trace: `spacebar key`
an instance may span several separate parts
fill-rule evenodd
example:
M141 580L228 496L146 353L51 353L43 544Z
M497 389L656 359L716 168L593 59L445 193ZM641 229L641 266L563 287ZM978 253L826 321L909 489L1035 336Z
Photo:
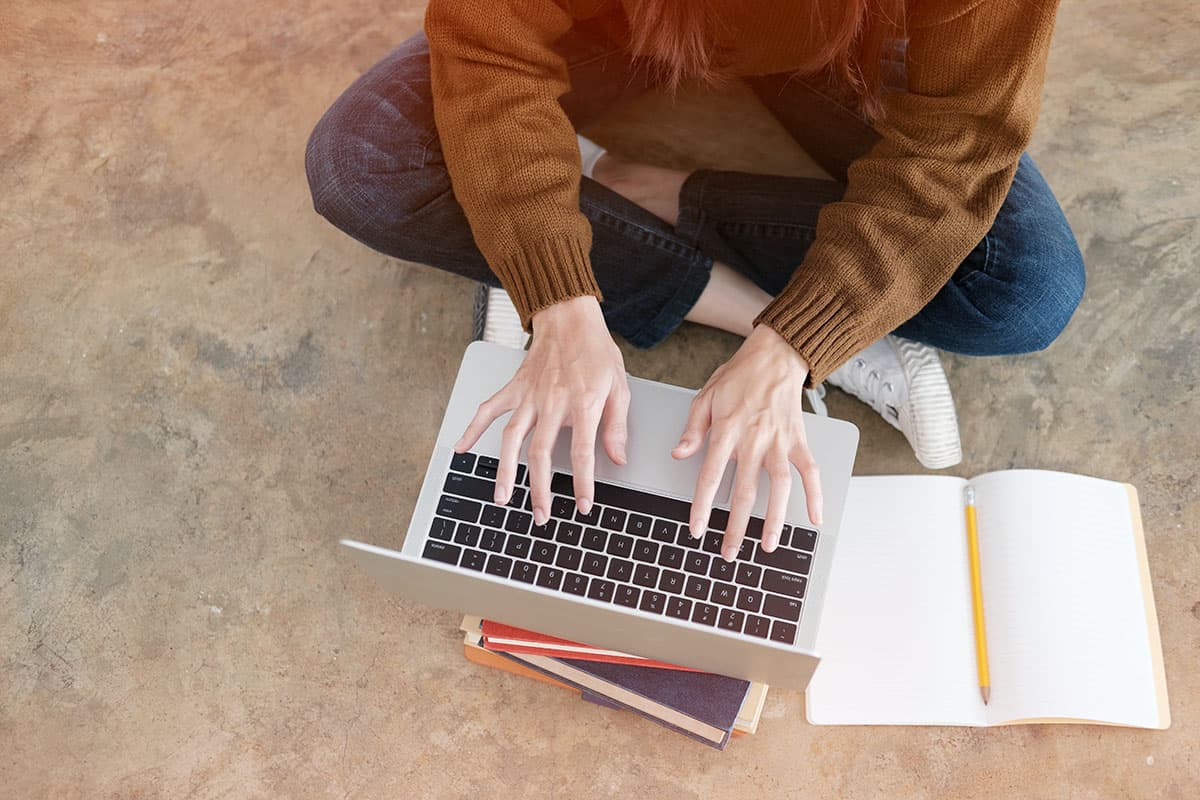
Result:
M601 482L595 482L594 487L594 503L604 506L610 506L685 523L690 520L690 503ZM573 478L569 475L562 473L555 473L552 479L551 489L553 493L574 497Z

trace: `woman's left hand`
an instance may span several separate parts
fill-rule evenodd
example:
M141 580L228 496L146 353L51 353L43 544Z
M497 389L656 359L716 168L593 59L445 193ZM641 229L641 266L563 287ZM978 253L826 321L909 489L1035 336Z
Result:
M770 493L761 544L769 552L778 545L793 480L789 463L795 466L802 478L810 521L821 524L822 501L818 470L807 443L800 404L809 370L806 362L785 339L769 327L759 324L728 362L716 370L692 402L685 430L672 455L679 460L696 454L708 433L709 445L698 479L691 512L690 528L694 536L705 535L714 498L729 459L738 461L722 552L724 558L731 561L739 551L756 497L760 472L765 469L770 477Z

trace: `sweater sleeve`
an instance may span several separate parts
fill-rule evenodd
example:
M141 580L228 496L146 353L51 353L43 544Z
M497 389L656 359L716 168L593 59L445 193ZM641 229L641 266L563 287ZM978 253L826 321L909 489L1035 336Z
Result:
M910 20L907 56L908 90L886 96L884 116L876 126L882 138L871 151L851 164L844 199L821 210L813 245L785 289L755 320L779 332L809 362L812 382L820 382L854 353L911 318L934 296L990 228L1008 192L1021 154L1032 136L1058 0L961 0L918 4Z
M572 296L601 295L590 266L591 227L579 209L580 158L574 130L557 99L570 88L566 64L551 45L574 24L567 0L429 0L424 26L429 43L434 116L453 189L468 219L478 247L513 300L528 331L533 313Z

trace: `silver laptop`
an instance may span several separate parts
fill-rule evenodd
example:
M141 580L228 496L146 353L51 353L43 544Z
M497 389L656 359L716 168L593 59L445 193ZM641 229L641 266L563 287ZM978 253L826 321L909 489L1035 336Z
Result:
M495 422L470 453L456 454L452 449L479 405L512 378L525 352L478 341L467 347L403 546L398 550L352 540L341 541L356 561L385 587L416 601L469 613L546 634L707 671L799 689L806 687L819 659L815 644L829 572L858 441L858 429L848 422L805 414L807 438L821 472L825 523L818 528L809 522L797 472L780 547L768 554L759 545L770 485L763 475L748 534L736 559L728 563L718 554L727 514L732 469L726 473L706 535L695 540L686 526L702 453L680 463L669 455L682 430L694 391L631 377L627 466L616 466L599 450L596 457L594 506L587 516L576 511L570 475L569 430L563 431L554 450L553 509L546 526L532 525L526 468L519 468L518 488L506 507L491 502L504 420Z

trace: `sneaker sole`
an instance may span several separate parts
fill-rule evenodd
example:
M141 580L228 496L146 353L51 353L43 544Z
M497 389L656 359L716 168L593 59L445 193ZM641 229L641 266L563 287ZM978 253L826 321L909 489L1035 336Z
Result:
M908 384L908 402L911 409L912 430L909 438L918 461L928 469L943 469L960 463L962 459L961 442L953 397L943 368L935 350L931 347L896 336L889 336L888 341L895 351L904 370Z

